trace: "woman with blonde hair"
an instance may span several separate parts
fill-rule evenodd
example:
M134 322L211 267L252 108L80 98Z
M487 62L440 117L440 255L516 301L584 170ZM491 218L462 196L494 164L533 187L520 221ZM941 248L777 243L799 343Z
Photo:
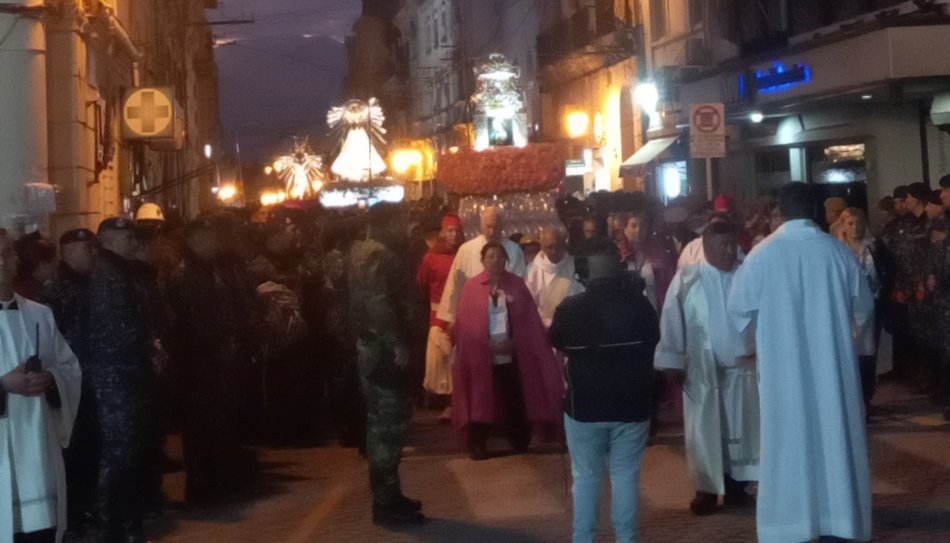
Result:
M835 224L839 226L836 230L837 238L852 251L860 264L872 293L878 298L881 290L881 284L877 270L876 255L878 254L877 247L877 240L869 234L867 226L868 222L866 214L859 208L850 207L842 211L839 218ZM876 315L877 321L875 326L867 328L868 332L857 339L864 346L864 353L874 353L859 356L859 362L863 393L866 410L874 393L876 377L877 346L880 328L880 318Z

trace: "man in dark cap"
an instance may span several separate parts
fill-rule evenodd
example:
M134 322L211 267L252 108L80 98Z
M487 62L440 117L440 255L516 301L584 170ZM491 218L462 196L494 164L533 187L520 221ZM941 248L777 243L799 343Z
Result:
M65 232L59 239L60 258L57 277L40 292L39 301L52 309L56 323L66 341L79 360L80 367L85 369L88 359L89 323L88 318L90 277L96 263L97 251L95 234L87 229L76 229ZM95 399L89 376L84 372L81 383L81 397L70 444L64 453L68 492L68 530L79 534L89 527L95 503L95 492L98 475L98 425L96 421Z
M186 472L186 496L189 501L205 501L222 497L238 489L246 475L239 467L240 439L241 377L249 363L246 356L249 351L248 302L252 292L249 285L235 285L234 277L222 256L222 239L218 227L211 218L199 218L188 225L185 235L185 256L168 285L169 302L174 316L173 343L173 363L175 368L177 401L181 416Z
M131 263L136 254L137 234L135 223L125 217L105 219L98 228L100 255L90 282L89 339L88 371L95 398L102 442L97 499L101 525L100 542L105 543L120 541L127 543L143 543L143 462L147 440L145 411L147 390L151 387L154 376L150 361L152 337L146 292L135 278Z
M887 247L893 255L895 267L895 281L892 294L891 319L892 332L894 337L894 377L908 379L916 376L921 356L919 345L914 338L914 327L911 322L919 322L919 304L915 301L922 276L922 268L921 247L926 244L927 230L926 201L931 195L930 189L923 183L911 183L904 189L895 190L895 205L902 197L905 215L897 220L897 228Z

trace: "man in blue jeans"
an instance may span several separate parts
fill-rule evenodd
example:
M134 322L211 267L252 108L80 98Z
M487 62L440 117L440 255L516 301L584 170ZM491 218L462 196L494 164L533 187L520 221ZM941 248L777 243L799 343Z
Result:
M556 310L550 331L551 344L567 356L569 388L565 400L565 425L572 464L574 504L574 543L588 543L594 540L597 525L598 501L605 468L609 467L612 492L612 521L618 543L632 543L636 537L640 467L648 436L651 403L652 361L659 338L658 317L643 292L642 285L625 278L617 247L606 238L586 241L576 257L578 275L587 288L586 292L566 299Z

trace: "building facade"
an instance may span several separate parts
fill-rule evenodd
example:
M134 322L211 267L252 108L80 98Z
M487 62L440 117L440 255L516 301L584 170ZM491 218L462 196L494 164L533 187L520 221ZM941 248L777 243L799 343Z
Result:
M621 176L621 164L642 145L641 112L634 107L633 94L642 64L640 57L643 26L638 13L637 2L630 0L563 0L549 6L544 28L537 38L539 81L543 106L543 129L545 138L551 140L569 140L571 144L571 159L582 165L570 173L567 192L587 192L601 190L642 190L642 179L634 175Z
M715 190L747 197L772 194L786 181L812 182L822 194L844 196L850 203L875 210L877 200L890 194L895 186L917 181L932 182L950 171L950 139L945 131L949 118L944 111L950 91L950 58L932 53L950 48L950 32L947 2L779 0L723 0L708 2L677 0L651 0L644 2L648 52L646 78L656 81L669 119L663 130L677 130L684 136L690 104L724 102L728 135L728 155L713 162ZM704 165L682 153L665 160L689 162L692 189L701 191Z
M142 201L155 201L170 213L190 217L211 200L210 184L216 178L205 156L205 145L215 146L218 138L217 77L204 10L215 6L213 1L191 2L180 0L23 0L0 3L0 36L10 36L0 43L0 112L0 224L18 234L39 230L55 235L73 227L95 228L104 217L132 213ZM139 86L166 86L176 91L179 140L149 144L122 140L122 100L129 90Z

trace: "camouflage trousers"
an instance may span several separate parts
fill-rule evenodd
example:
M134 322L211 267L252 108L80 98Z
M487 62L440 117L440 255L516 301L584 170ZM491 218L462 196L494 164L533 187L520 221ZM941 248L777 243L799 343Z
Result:
M370 485L373 495L373 506L386 506L391 504L402 494L398 470L402 455L402 450L411 414L411 398L406 372L396 367L392 350L382 343L359 340L358 345L360 378L367 411L366 453L369 465Z

